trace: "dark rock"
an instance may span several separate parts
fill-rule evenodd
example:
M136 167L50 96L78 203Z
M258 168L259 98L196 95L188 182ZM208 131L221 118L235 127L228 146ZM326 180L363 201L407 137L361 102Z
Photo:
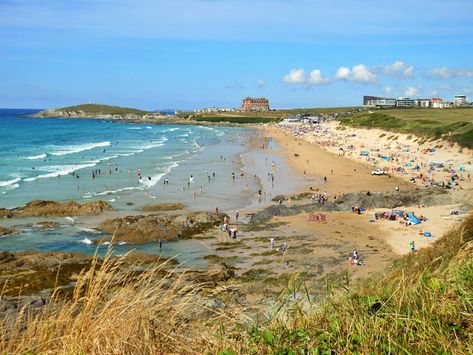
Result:
M204 274L195 277L194 281L200 283L209 283L215 285L221 282L226 281L235 276L235 268L229 266L224 263L219 264L215 265L211 268Z
M186 205L185 205L181 203L162 203L160 204L154 204L146 205L140 208L140 211L147 212L153 212L168 211L181 210L186 208Z
M6 209L0 210L0 217L3 216L8 218L15 217L25 217L48 216L71 216L94 215L113 209L107 202L101 201L95 201L83 204L72 201L61 203L54 201L35 200L25 205L25 206L9 210Z
M267 222L275 216L287 216L296 215L302 213L307 213L323 211L351 211L352 206L357 206L365 208L380 208L393 209L399 207L404 207L415 206L421 204L426 206L452 204L453 200L452 196L446 190L435 188L428 188L417 190L408 190L395 192L373 193L369 195L365 193L350 193L339 197L335 203L326 203L322 204L316 203L312 203L304 205L295 205L290 207L283 205L273 205L260 212L253 215L250 221L251 224L258 224Z
M124 241L137 244L142 244L154 241L163 240L170 240L178 238L188 238L221 224L225 216L223 213L200 212L194 212L186 215L168 216L159 215L139 216L129 216L122 218L117 218L104 221L98 228L104 233L112 234L115 242ZM112 240L112 238L99 238L93 242L97 244Z
M0 226L0 237L3 236L4 236L16 233L17 232L16 230L7 228Z

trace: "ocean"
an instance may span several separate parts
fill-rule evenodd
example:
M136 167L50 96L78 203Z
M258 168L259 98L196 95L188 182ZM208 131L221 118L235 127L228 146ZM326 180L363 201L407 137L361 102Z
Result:
M13 110L0 110L0 207L9 208L20 206L37 199L51 199L60 201L73 200L84 202L101 199L116 205L116 208L126 208L125 199L137 200L137 193L133 197L133 192L140 192L139 198L155 199L160 194L159 200L178 200L186 197L180 194L190 175L195 175L193 186L207 184L207 175L216 172L230 174L223 161L220 165L219 156L224 155L232 161L242 149L240 140L242 136L249 134L249 130L219 127L158 125L126 123L97 120L69 119L42 119L19 116ZM213 161L204 162L202 151L208 151L223 141L227 142L218 155L212 157ZM162 191L155 187L167 174L171 187L179 184L179 188ZM193 158L193 167L181 168L182 174L176 175L175 170ZM198 165L207 164L206 168L199 169Z
M0 110L0 208L12 208L21 206L33 200L77 201L82 203L97 200L107 201L116 210L106 218L140 213L139 206L166 202L183 202L190 211L214 211L218 205L219 210L231 214L238 209L259 207L270 202L272 196L287 193L305 183L292 174L282 155L255 149L255 138L259 133L255 129L193 125L161 125L115 122L93 119L30 118L24 115L35 112L26 110ZM27 249L46 251L82 252L89 255L95 254L97 247L91 241L104 235L93 229L104 216L74 217L25 218L0 221L1 225L19 230L19 234L0 238L0 250L17 251ZM190 266L206 268L207 264L203 257L211 252L204 242L193 240L179 240L166 243L162 251L153 243L142 245L123 244L114 246L113 254L118 255L134 250L150 253L160 253L168 257L178 256L178 261ZM39 225L45 220L57 223L57 228L42 230ZM276 180L286 182L274 185L269 178L271 169L276 175ZM99 246L99 255L106 254L107 246ZM270 140L270 149L275 152L279 148ZM261 188L265 191L264 201L258 193ZM281 167L276 172L272 166ZM170 184L164 184L166 178Z

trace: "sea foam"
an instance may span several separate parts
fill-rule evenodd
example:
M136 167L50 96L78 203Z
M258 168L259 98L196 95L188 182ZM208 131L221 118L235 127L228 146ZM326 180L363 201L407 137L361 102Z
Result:
M32 156L28 156L24 158L26 159L31 160L38 160L47 158L47 154L45 153L41 154Z
M18 182L22 180L19 178L15 178L15 179L3 181L0 181L0 187L6 187L15 185Z
M38 175L37 176L24 179L25 182L31 182L40 179L44 179L61 176L67 175L71 173L82 169L96 166L96 163L92 163L88 164L68 165L49 166L41 167L38 171L51 171L50 173Z
M101 147L106 147L111 145L111 142L107 141L104 142L92 143L83 144L79 145L73 145L58 147L56 148L62 149L57 151L51 152L51 155L58 156L73 154L85 151L90 150Z

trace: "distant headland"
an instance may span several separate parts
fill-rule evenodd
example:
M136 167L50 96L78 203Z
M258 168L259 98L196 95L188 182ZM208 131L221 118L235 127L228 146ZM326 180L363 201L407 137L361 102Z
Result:
M98 104L83 104L73 106L43 110L31 116L35 117L71 118L92 118L105 119L128 120L149 120L166 118L166 115L155 112L150 112L137 109L124 107Z

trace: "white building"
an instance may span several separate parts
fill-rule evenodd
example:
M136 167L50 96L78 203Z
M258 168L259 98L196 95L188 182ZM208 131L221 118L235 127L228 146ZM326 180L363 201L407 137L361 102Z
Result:
M431 101L431 107L434 108L443 108L443 100L440 98L432 98Z
M467 100L465 95L456 95L453 100L453 104L455 107L459 107L466 106L467 104Z
M431 100L429 99L417 99L416 102L417 106L421 108L427 108L431 107Z
M408 98L400 98L396 100L396 107L401 108L409 108L416 107L416 100Z

